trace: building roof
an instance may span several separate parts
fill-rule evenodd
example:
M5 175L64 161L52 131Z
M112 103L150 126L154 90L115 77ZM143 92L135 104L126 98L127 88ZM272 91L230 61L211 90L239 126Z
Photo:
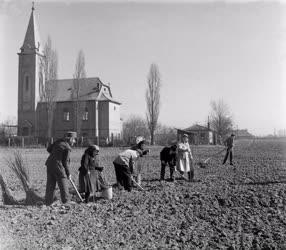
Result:
M25 37L23 44L21 48L21 52L23 53L27 53L36 52L42 54L43 54L43 46L41 46L40 36L39 33L35 16L34 11L34 7L32 7L32 11L30 17L28 27L26 32Z
M79 100L82 101L94 100L103 101L108 101L120 104L121 103L112 98L112 94L109 85L103 84L97 76L93 78L83 78L78 80L79 88ZM75 83L74 79L63 79L56 81L56 92L54 100L57 102L71 101L75 99L75 94L73 90L75 89Z
M231 132L237 136L235 137L255 137L250 133L249 133L247 129L241 129L239 130L234 130Z
M192 126L185 129L183 130L187 132L190 131L190 132L193 131L213 131L207 127L199 125L200 124L196 124L192 125Z

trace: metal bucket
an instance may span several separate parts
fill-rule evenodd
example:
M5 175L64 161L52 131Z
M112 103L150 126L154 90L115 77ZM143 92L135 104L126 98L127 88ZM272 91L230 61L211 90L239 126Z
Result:
M112 187L108 187L101 192L101 197L105 198L106 199L112 199L113 196Z

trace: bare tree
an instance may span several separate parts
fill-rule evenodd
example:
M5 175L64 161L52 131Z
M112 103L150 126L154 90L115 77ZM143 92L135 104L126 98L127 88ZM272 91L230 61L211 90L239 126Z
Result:
M47 134L48 138L52 137L53 122L54 112L56 104L55 100L57 88L58 66L58 57L57 52L52 46L52 41L49 35L47 41L44 47L44 57L41 57L40 61L39 72L39 79L41 84L40 87L40 100L46 104L45 106L47 111L47 127L48 125Z
M160 92L161 84L160 73L157 65L153 63L150 68L149 74L147 80L148 80L148 84L146 92L146 97L147 111L146 115L148 128L150 132L151 140L151 145L154 145L154 134L157 126L160 108Z
M85 60L84 51L80 50L77 57L76 61L74 74L73 77L73 89L72 93L74 110L74 126L76 131L78 135L78 137L81 133L82 118L84 110L84 103L80 100L81 86L85 80L86 76L85 65Z
M229 111L229 109L226 103L224 103L223 99L219 99L218 101L211 101L211 105L210 122L211 128L216 131L221 138L224 138L232 129L233 121Z
M145 137L145 138L149 137L149 133L146 122L142 117L135 115L131 115L123 124L122 135L123 133L123 139L125 143L130 144L134 143L135 139L135 137L140 135Z
M177 133L176 129L165 125L163 125L159 123L157 126L156 131L156 136L155 134L156 140L156 144L164 146L164 145L168 145L175 142L177 139Z

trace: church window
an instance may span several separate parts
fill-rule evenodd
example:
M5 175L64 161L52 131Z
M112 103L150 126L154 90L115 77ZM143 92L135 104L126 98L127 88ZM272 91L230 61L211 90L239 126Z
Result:
M114 110L116 110L116 106L114 106Z
M68 109L64 109L63 116L64 114L64 121L69 121L70 119L70 111L69 113Z
M26 76L25 79L25 90L28 91L29 89L29 76Z
M88 108L85 108L83 115L83 118L81 118L85 121L89 120L88 119Z

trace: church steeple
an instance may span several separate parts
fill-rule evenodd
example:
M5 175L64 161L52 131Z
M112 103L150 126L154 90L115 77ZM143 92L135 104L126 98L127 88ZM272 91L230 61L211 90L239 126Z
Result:
M37 121L37 105L39 100L40 92L40 88L43 84L43 79L39 76L41 75L39 71L41 70L40 63L43 57L42 49L39 35L35 18L35 9L33 4L28 26L25 36L24 42L21 48L21 52L18 53L19 57L18 80L18 135L36 135L38 130Z
M21 53L32 53L34 52L42 54L42 50L41 45L40 38L37 26L35 15L35 11L34 2L32 4L32 9L30 17L28 26L25 37L24 42L21 48Z

